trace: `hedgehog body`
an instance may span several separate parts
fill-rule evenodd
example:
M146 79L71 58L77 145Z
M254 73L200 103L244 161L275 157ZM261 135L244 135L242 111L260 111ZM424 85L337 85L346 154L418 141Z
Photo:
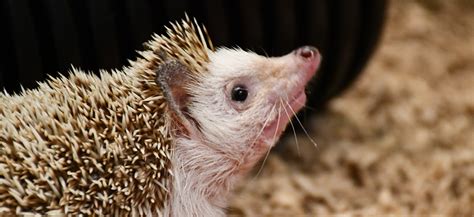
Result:
M39 89L27 91L21 96L2 96L2 105L0 109L0 176L0 207L5 211L18 214L33 213L52 214L65 212L89 215L96 214L112 214L107 211L117 210L121 213L143 212L145 206L153 211L161 209L166 198L170 172L170 137L169 130L165 124L165 102L163 94L146 73L140 75L132 71L125 73L102 74L101 78L76 71L68 78L62 77L42 84Z
M172 23L166 35L156 36L146 44L147 49L140 53L141 57L120 71L102 72L99 77L74 69L68 77L51 78L36 89L23 91L20 95L0 94L0 216L22 215L117 216L224 216L228 196L236 182L252 168L274 145L294 114L303 107L306 99L304 87L314 74L319 64L320 56L315 48L306 46L280 57L265 57L239 49L222 48L215 50L204 28L187 18L181 23Z
M74 69L68 77L51 78L36 89L24 91L21 95L0 94L0 214L52 214L117 215L161 215L170 191L171 173L171 139L168 104L162 89L156 82L156 69L166 61L182 61L196 73L201 72L210 44L205 42L200 28L188 19L180 23L173 24L174 29L168 29L168 36L156 36L148 44L149 49L141 53L142 57L121 71L101 72L100 77Z

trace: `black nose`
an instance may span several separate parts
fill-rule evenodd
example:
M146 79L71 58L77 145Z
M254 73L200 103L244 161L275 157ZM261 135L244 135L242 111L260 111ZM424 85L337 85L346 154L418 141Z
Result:
M318 49L312 46L304 46L295 50L295 54L308 59L313 58L319 53Z

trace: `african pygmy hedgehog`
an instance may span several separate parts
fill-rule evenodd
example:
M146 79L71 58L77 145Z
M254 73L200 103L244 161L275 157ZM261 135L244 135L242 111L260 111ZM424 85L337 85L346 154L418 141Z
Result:
M101 72L100 77L74 69L68 77L51 78L36 89L27 90L18 95L0 94L0 215L24 215L28 214L55 215L173 216L223 216L229 194L236 181L248 172L276 142L293 115L304 106L306 98L304 87L314 74L320 62L320 55L316 49L308 46L302 47L284 56L268 58L239 49L214 48L205 30L186 16L186 20L172 24L167 30L167 35L154 36L138 59L122 69L110 72Z

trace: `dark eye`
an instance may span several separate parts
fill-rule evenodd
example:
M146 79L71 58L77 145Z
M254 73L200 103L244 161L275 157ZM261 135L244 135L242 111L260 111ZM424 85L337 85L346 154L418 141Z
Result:
M233 101L237 101L241 102L245 101L248 95L248 92L246 87L242 85L238 85L234 87L233 87L231 95L231 97Z

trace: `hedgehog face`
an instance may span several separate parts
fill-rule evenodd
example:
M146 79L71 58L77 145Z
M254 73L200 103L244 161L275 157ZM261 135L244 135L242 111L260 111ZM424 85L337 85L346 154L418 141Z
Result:
M278 139L293 115L302 108L306 100L305 91L305 85L314 74L319 64L320 57L316 49L311 47L303 47L281 57L268 58L249 52L237 49L219 49L209 55L210 61L207 67L208 71L198 78L197 86L190 88L191 101L188 107L188 112L197 125L202 138L216 148L242 157L254 156L258 158L270 148Z
M149 45L159 57L160 64L156 70L157 74L157 80L167 96L171 111L176 136L186 137L206 145L220 153L236 158L240 162L244 161L250 166L272 147L278 139L293 115L302 108L306 100L304 91L306 84L314 74L319 64L320 58L318 51L311 47L302 47L284 56L268 58L238 49L230 49L222 48L215 51L210 40L205 31L187 17L181 23L171 24L172 28L167 28L167 36L158 36Z

